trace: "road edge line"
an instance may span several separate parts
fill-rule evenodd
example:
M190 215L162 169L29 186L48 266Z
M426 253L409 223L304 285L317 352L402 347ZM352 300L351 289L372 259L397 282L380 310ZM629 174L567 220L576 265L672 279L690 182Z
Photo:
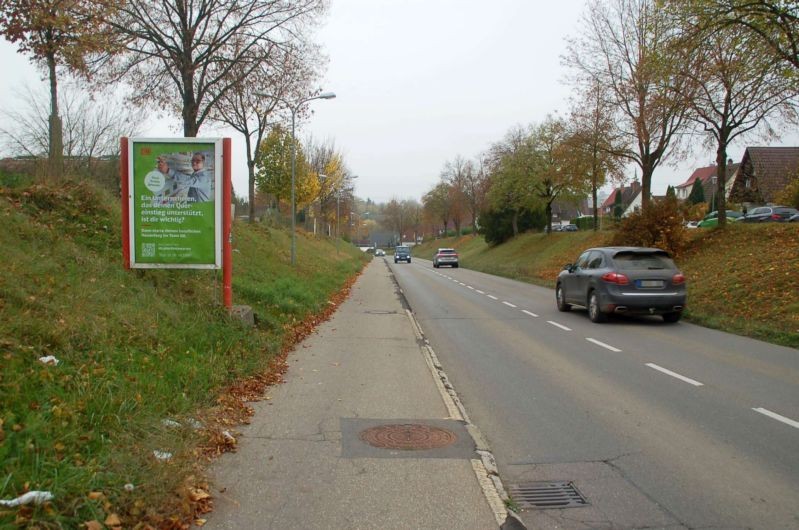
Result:
M503 529L509 520L513 520L515 528L525 528L518 515L508 508L507 503L510 499L499 476L494 457L486 440L479 428L470 421L463 405L442 367L433 349L425 337L420 325L410 309L406 308L406 313L410 321L417 339L421 341L420 348L438 388L447 409L451 411L451 406L455 408L463 421L475 445L476 451L480 456L480 460L470 459L478 483L498 525Z

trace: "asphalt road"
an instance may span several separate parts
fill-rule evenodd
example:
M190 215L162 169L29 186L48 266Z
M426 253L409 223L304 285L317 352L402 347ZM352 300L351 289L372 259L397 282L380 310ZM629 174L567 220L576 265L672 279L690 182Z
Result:
M490 442L505 486L543 480L572 481L590 504L582 507L523 511L521 516L529 528L799 528L799 350L777 346L684 323L664 324L658 317L616 318L605 324L592 324L584 311L557 312L552 290L464 269L433 268L430 261L415 258L412 264L389 264L410 305L474 423L482 430Z

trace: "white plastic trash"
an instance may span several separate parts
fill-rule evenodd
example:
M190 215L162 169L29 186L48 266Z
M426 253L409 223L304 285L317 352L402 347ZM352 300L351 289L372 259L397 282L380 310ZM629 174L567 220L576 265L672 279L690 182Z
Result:
M22 505L33 504L39 505L54 499L54 495L48 491L30 491L14 499L8 500L0 500L0 506L10 507L14 507Z

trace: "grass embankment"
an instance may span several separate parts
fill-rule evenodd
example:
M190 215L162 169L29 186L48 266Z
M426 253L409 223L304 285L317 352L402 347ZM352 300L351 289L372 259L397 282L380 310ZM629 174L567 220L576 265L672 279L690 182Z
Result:
M797 348L799 344L799 224L766 223L757 225L745 224L731 224L724 230L697 229L690 232L691 242L687 252L676 262L688 278L688 302L685 319L705 326ZM481 237L468 236L429 241L414 248L414 256L430 259L438 247L454 247L459 251L461 266L554 288L554 281L563 265L574 261L582 250L589 247L607 245L612 237L612 232L583 231L551 234L533 233L523 234L501 245L489 247Z
M253 329L228 316L220 306L221 276L209 271L173 270L124 271L121 257L119 200L85 184L66 183L57 189L39 186L0 188L0 270L0 481L0 499L11 499L30 490L50 491L55 499L40 507L0 508L0 527L72 528L106 526L180 528L207 504L198 459L236 443L223 431L235 422L225 418L232 384L262 372L312 320L332 307L330 300L362 267L366 256L352 245L342 245L338 253L332 241L299 235L297 268L289 264L289 233L241 223L234 224L234 303L252 305L259 321ZM37 359L51 354L60 362L49 367Z

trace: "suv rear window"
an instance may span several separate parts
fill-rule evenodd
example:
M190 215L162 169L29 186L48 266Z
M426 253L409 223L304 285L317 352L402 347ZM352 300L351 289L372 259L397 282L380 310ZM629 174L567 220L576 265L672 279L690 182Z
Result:
M666 252L644 252L622 251L614 255L613 259L617 266L621 270L649 270L672 269L676 268L675 264Z
M456 253L454 249L439 249L438 253L441 254L454 254Z

